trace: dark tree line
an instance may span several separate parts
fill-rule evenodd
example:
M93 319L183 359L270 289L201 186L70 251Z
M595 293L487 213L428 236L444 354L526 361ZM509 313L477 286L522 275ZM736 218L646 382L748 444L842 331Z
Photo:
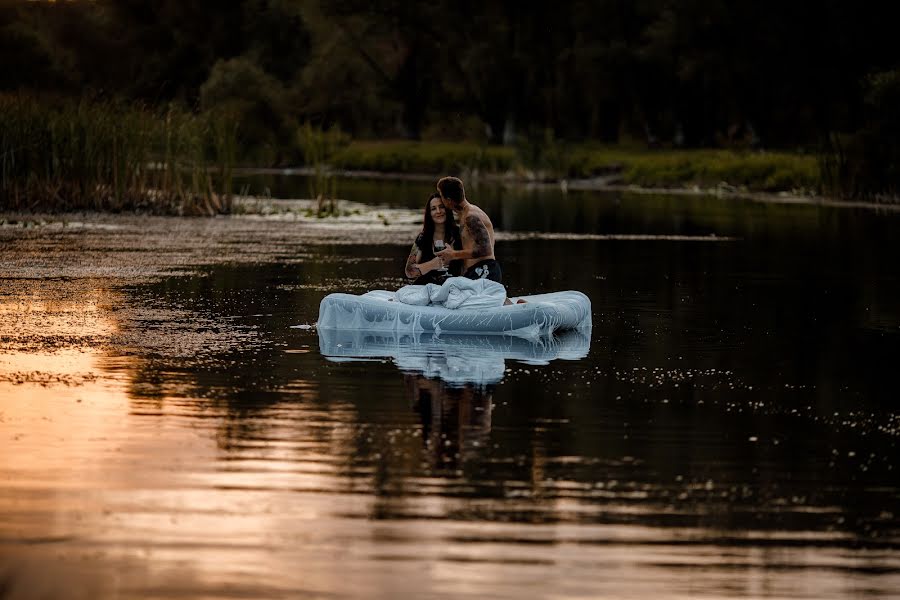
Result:
M549 128L560 138L618 141L623 134L649 141L693 147L744 144L789 147L816 145L827 131L854 131L863 123L868 77L900 68L900 45L894 43L893 24L882 15L842 0L827 0L814 5L799 2L699 0L602 0L575 2L460 1L447 6L430 3L379 2L377 7L363 0L322 1L315 29L322 35L338 39L326 63L344 70L361 60L377 73L378 97L395 111L399 132L416 138L426 127L460 115L477 117L495 143ZM328 117L343 119L339 110Z
M896 125L896 108L879 104L896 97L900 54L891 18L849 0L823 0L817 3L764 0L588 0L527 3L513 0L465 0L421 3L402 0L159 0L102 0L47 3L5 0L0 6L0 90L28 89L60 94L102 93L156 103L176 101L198 111L223 103L235 104L246 117L245 133L252 141L278 147L285 135L271 133L305 121L338 126L356 137L487 137L493 144L546 135L572 140L641 140L652 146L700 147L833 148L839 169L843 150ZM856 141L833 138L837 134L855 136Z

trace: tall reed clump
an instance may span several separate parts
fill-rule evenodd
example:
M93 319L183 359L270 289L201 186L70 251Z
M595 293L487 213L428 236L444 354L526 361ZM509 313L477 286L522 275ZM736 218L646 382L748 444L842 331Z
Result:
M305 164L312 169L312 175L309 179L309 195L316 200L316 213L318 217L332 216L337 214L336 200L337 190L337 179L330 163L340 149L348 143L346 136L337 128L333 128L326 130L314 127L310 123L306 123L298 130L298 141L303 153Z
M819 162L826 190L829 194L843 198L882 202L900 202L900 113L897 109L900 104L900 69L871 74L863 83L865 93L862 113L863 121L858 130L847 132L831 132L823 139L819 152Z
M231 172L234 160L236 131L226 115L192 115L171 107L159 110L112 100L55 100L20 94L0 95L0 207L15 210L71 211L75 210L138 211L161 214L208 215L230 211L231 205ZM215 184L212 175L213 167L220 172Z

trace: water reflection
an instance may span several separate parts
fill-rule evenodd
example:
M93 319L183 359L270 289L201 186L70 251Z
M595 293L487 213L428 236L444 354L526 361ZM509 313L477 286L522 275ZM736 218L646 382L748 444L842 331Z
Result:
M320 353L332 362L367 360L390 358L400 370L406 373L418 373L427 378L439 379L450 385L463 385L470 384L481 386L496 384L502 381L506 367L505 360L515 360L528 364L545 365L556 359L577 360L586 357L590 348L589 330L568 331L560 335L546 338L530 339L499 335L447 335L435 336L429 332L416 334L323 329L319 331Z
M411 408L420 418L422 440L431 469L451 471L482 456L489 444L492 420L494 389L503 379L508 359L531 365L546 365L555 359L576 360L586 357L590 348L589 330L570 331L550 338L528 339L499 335L452 335L434 336L431 332L415 334L324 329L319 331L320 352L328 360L334 362L353 362L390 358L402 373Z
M469 385L461 386L449 385L443 381L416 374L405 374L404 379L413 409L420 417L422 428L422 439L432 469L455 468L460 464L479 457L489 443L494 390L492 385L482 386Z

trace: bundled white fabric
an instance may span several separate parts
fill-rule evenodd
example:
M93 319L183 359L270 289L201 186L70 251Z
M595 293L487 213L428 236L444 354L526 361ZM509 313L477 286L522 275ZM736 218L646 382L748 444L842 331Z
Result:
M427 289L427 285L409 285L402 287L396 291L394 298L395 300L404 304L419 306L426 306L431 303L429 294Z
M505 288L502 284L486 279L473 280L463 277L450 277L441 285L433 284L404 286L396 292L396 300L402 303L418 306L435 305L450 309L482 309L503 306L507 296Z

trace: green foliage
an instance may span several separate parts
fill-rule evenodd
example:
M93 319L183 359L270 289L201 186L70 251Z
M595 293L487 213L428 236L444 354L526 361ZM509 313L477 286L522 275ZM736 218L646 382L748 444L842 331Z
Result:
M48 36L23 22L14 22L4 26L0 25L0 90L17 88L26 72L30 85L36 87L59 87L68 83L67 72L71 71L71 65L65 65L70 57L54 48Z
M85 99L78 101L55 101L20 94L0 96L0 198L5 208L60 211L84 209L95 210L139 210L165 214L212 214L230 209L230 173L233 162L234 128L224 116L217 119L196 117L170 107L162 111L120 102ZM217 191L208 168L210 159L218 162L224 182Z
M713 187L722 184L754 191L792 191L811 192L820 188L820 178L815 158L783 153L740 153L729 151L687 151L651 152L647 151L623 160L625 183L650 187L687 186Z
M787 153L735 152L728 150L681 150L659 151L612 146L562 144L551 139L544 146L535 142L515 149L464 142L354 142L334 156L333 162L346 169L401 173L424 173L433 175L474 172L500 174L511 172L548 179L583 178L609 176L615 181L649 187L715 187L723 183L733 187L756 191L794 191L811 192L820 189L820 175L815 157Z
M492 146L462 142L434 142L390 141L388 142L355 142L340 152L334 159L344 168L351 169L399 173L424 173L437 175L452 173L470 173L475 171L492 172L502 172L513 169L516 164L516 151L511 148Z
M522 139L517 146L517 158L520 165L531 172L532 176L542 179L562 179L573 175L573 170L571 151L562 140L556 138L552 129L547 128L539 135L533 134Z
M297 125L290 116L283 86L246 57L216 62L209 77L200 89L200 104L203 111L226 112L238 121L238 139L242 152L240 158L256 164L274 164L280 162L282 152L292 147L292 133Z

